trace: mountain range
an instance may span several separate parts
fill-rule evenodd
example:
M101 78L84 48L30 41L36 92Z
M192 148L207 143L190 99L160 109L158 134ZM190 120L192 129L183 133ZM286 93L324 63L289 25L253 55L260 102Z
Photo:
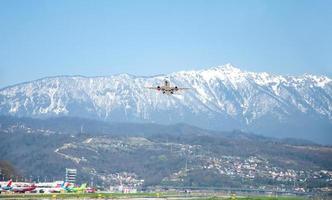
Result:
M20 117L44 118L65 116L70 117L81 117L110 122L125 122L166 124L185 123L214 130L242 130L268 136L283 138L292 137L306 139L323 144L332 144L332 80L325 76L308 75L294 76L284 76L267 73L259 73L243 71L229 64L202 70L182 71L164 75L160 75L147 77L124 74L97 77L67 76L48 77L37 80L6 87L0 90L0 115ZM172 95L164 95L154 91L148 90L144 87L161 85L166 76L173 85L191 88L188 92Z

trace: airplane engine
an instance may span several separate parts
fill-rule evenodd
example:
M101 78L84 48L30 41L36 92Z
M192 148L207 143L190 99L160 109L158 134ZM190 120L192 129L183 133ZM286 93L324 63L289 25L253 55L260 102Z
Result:
M162 88L159 86L157 86L157 90L160 90Z
M178 91L178 87L176 85L175 87L175 91Z

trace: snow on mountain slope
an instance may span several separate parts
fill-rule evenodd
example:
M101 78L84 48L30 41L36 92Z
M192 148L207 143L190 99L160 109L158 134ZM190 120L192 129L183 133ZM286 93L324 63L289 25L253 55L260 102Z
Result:
M183 122L207 128L218 129L242 129L256 132L266 135L285 137L301 137L321 142L332 141L332 81L328 77L308 75L298 76L283 76L264 73L257 73L242 71L229 64L204 70L176 72L168 75L171 79L171 83L182 87L192 87L191 91L178 95L168 96L145 89L144 86L154 86L162 83L166 76L141 77L125 74L103 77L65 76L45 78L0 89L0 114L4 115L25 116L30 117L75 116L114 121L173 123Z

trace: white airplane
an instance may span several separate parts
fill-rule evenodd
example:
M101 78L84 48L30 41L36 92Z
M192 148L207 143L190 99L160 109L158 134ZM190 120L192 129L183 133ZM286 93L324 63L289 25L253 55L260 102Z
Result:
M28 185L18 186L12 187L11 191L15 193L21 193L30 192L36 189L38 187L34 184L30 185Z
M2 192L6 192L11 190L12 188L12 181L11 178L5 186L1 186L0 184L0 194Z
M187 90L191 88L183 88L176 86L171 86L169 81L168 80L164 80L164 85L160 86L159 85L155 87L146 87L147 89L151 89L155 90L160 91L164 94L171 95L177 92Z

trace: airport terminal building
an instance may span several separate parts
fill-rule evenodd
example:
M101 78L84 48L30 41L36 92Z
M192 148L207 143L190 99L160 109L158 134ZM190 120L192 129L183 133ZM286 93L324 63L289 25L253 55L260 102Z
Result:
M66 168L66 172L65 181L70 183L74 184L76 183L77 169L74 169Z

